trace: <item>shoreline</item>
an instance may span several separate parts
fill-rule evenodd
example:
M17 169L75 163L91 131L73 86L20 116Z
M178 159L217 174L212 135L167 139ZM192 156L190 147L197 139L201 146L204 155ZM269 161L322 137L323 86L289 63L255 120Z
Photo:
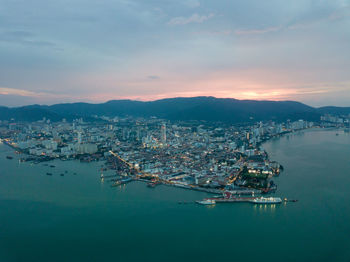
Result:
M221 194L226 191L224 188L220 189L208 188L196 186L189 184L187 185L174 182L166 181L162 179L158 179L159 183L163 185L175 187L185 189L208 193L211 194ZM328 128L310 127L312 128L307 128L299 130L286 132L285 133L272 136L259 143L258 148L263 147L263 145L273 139L280 138L286 135L292 134L297 132L314 131L327 131L338 130L342 130L345 128L333 128L335 127ZM15 151L17 151L27 155L28 156L33 156L24 152L20 148L16 147L7 141L2 139L3 144L7 145ZM149 183L153 183L149 180L144 180L141 178L137 178L137 176L127 175L126 177L132 178L134 180ZM48 161L55 160L67 161L72 160L79 160L77 159L70 159L64 160L60 158L50 159L41 161L37 163L34 162L34 164L37 164ZM248 188L241 188L241 193L243 195L245 190L251 190ZM264 148L264 152L266 152L268 161L272 161L268 155ZM280 165L280 168L283 172L283 167L281 163L277 163ZM256 189L255 188L257 194L261 194L262 192ZM106 161L106 157L102 161ZM119 176L117 173L115 176ZM116 178L114 181L118 181ZM276 176L277 174L272 175ZM236 194L239 195L239 193Z

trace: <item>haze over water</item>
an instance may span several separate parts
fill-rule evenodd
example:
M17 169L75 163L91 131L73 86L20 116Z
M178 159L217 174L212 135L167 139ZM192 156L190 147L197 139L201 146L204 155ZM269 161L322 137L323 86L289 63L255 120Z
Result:
M144 183L134 182L119 188L111 188L109 183L99 181L101 163L84 164L74 161L54 161L50 163L57 167L51 168L42 164L19 163L12 149L4 145L0 146L0 261L8 262L19 261L214 261L222 260L233 261L350 261L350 209L349 205L350 169L350 134L339 131L325 131L313 130L289 135L269 141L264 146L272 160L276 160L282 164L285 170L275 181L278 186L277 196L299 199L298 203L288 203L275 206L259 206L246 203L228 204L218 204L213 208L191 204L178 204L178 201L192 201L204 198L208 194L158 185L155 189L147 188ZM7 155L15 156L13 160L6 159ZM51 172L54 176L46 176L46 172ZM67 170L64 178L59 175Z

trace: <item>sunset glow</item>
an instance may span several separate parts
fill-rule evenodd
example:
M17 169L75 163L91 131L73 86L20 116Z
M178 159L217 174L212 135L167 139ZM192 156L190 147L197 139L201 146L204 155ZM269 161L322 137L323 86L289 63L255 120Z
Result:
M303 0L292 3L277 2L272 5L257 0L248 4L244 1L218 3L211 1L145 1L129 0L106 1L102 4L92 1L73 0L70 4L72 9L67 9L61 0L47 6L43 0L19 4L6 0L1 5L3 13L0 32L0 105L15 106L37 103L44 104L79 101L102 102L113 99L133 99L145 101L172 97L209 96L242 99L271 100L296 100L316 106L331 105L350 106L350 33L350 1L310 1Z

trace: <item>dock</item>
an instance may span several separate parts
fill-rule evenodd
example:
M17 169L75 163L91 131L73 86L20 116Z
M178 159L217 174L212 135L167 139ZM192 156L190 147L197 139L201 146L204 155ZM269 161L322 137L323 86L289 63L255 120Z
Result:
M253 202L251 201L257 198L255 197L237 197L235 198L208 198L209 200L213 200L217 203L227 203L244 202Z
M115 181L115 183L111 186L114 187L124 184L128 183L132 181L135 181L131 178L127 178L123 179Z
M103 175L103 173L100 177L101 179L106 178L120 177L121 176L116 174L114 175Z

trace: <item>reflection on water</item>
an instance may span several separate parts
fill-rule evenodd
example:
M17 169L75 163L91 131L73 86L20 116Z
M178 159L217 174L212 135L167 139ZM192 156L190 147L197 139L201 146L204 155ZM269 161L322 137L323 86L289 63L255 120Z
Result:
M275 213L276 209L276 204L253 204L253 209L255 213Z

